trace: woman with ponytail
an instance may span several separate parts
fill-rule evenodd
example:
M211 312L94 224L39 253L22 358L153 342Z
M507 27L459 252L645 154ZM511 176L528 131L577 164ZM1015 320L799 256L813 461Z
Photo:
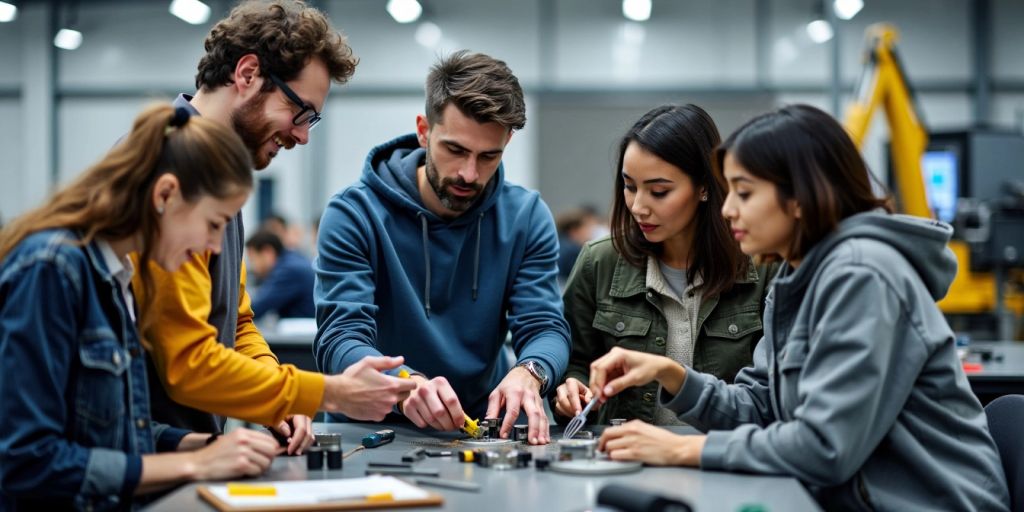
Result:
M219 252L225 224L238 212L252 188L251 159L240 138L230 129L167 106L154 106L141 113L124 141L40 207L11 222L0 234L0 403L0 510L58 509L130 509L134 496L188 480L235 477L262 473L279 450L271 437L242 429L218 439L151 423L148 389L139 325L155 320L136 308L135 293L144 294L151 285L147 270L150 261L171 272L199 251ZM142 289L133 290L131 253L137 253Z

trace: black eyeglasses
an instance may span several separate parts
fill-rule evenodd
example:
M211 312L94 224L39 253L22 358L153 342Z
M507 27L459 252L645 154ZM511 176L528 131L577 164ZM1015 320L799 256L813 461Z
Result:
M322 116L313 106L305 102L289 87L279 78L274 73L269 73L268 76L273 83L279 88L291 102L300 108L300 111L294 116L292 121L294 125L299 126L307 124L311 131L322 119Z

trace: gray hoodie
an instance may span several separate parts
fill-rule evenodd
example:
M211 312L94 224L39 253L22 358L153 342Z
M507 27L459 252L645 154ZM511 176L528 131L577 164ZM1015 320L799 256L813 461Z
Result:
M804 483L826 510L1007 510L1009 501L1005 476L980 403L972 393L956 354L953 333L934 302L944 296L956 272L956 260L946 245L953 231L948 225L919 218L872 212L846 218L834 233L813 247L796 270L785 264L766 301L763 336L754 353L753 366L741 371L732 385L689 369L682 389L674 398L662 390L659 401L682 419L708 434L700 462L703 468L794 476Z

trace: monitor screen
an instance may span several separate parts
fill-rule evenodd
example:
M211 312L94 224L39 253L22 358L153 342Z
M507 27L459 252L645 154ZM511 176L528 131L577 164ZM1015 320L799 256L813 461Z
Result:
M924 174L928 203L936 218L947 223L951 223L955 217L957 201L959 194L958 154L954 150L948 149L927 150L922 159L922 170Z

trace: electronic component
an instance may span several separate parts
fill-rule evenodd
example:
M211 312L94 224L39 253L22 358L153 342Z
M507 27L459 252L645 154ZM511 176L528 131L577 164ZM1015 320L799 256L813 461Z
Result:
M426 456L426 450L421 447L417 447L410 450L402 455L402 462L416 462L422 459Z
M323 448L314 444L307 449L307 469L312 470L319 470L323 468L324 464L324 457Z
M597 441L592 439L570 439L566 440L558 440L557 445L559 449L558 460L562 461L594 459L596 456Z
M390 442L395 439L395 431L388 429L383 429L367 435L362 438L361 444L367 448L374 448Z
M515 425L513 428L513 436L514 440L524 443L528 443L528 425Z

